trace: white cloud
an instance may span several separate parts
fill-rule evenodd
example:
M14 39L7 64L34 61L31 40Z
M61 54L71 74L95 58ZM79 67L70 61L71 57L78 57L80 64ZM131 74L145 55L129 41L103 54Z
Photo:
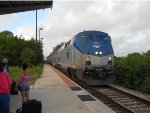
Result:
M17 28L14 32L15 35L24 37L26 39L28 39L26 40L33 38L31 37L36 37L34 36L35 34L35 26L33 25L24 24L24 25L17 27Z
M116 55L122 56L132 52L140 52L148 50L150 48L149 44L146 40L146 37L150 36L149 32L150 20L150 12L149 14L150 6L150 2L120 2L114 1L116 2L108 1L91 1L86 2L80 1L78 2L59 2L55 7L55 2L54 4L52 12L49 16L45 22L46 22L53 25L52 26L50 30L51 31L46 34L50 37L46 40L47 44L49 41L49 44L44 45L48 47L49 47L52 52L51 46L48 45L50 45L54 46L59 43L72 37L77 33L84 30L98 30L103 31L109 33L112 37L112 42L114 49ZM56 20L51 23L48 19L49 17L54 18L51 20ZM138 33L143 31L144 35L140 36ZM50 54L45 52L45 56L46 55Z
M6 15L1 15L0 20L0 24L6 24L6 25L11 23L15 20L16 20L17 17L16 14L8 14Z

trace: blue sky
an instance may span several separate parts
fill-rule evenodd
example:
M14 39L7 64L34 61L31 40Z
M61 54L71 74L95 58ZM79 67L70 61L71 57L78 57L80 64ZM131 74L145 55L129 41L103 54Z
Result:
M112 45L114 49L115 56L124 56L130 53L137 52L141 52L139 53L145 52L150 49L150 19L150 1L140 1L131 0L133 1L125 0L122 1L118 0L97 0L87 1L81 0L83 1L77 0L73 1L65 0L67 1L62 0L54 1L52 9L38 10L38 29L42 27L41 36L43 38L44 48L43 47L45 57L48 56L55 46L60 43L66 41L70 39L79 32L86 30L95 30L102 31L107 33L111 36L112 40ZM21 35L26 39L30 39L35 36L35 11L29 11L27 12L17 13L6 15L0 15L0 31L6 30L10 30L16 35L20 36Z
M2 29L5 30L6 29L10 31L14 32L14 31L17 27L22 25L23 24L36 24L36 13L35 9L34 11L30 11L24 12L16 13L17 17L18 18L7 26L4 25L0 27L4 28ZM37 11L38 12L37 15L37 21L41 21L43 19L44 15L46 15L48 12L48 10L46 9L43 10L43 9Z

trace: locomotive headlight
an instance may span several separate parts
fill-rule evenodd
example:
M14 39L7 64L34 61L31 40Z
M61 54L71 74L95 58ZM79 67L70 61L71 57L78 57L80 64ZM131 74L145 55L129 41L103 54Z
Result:
M100 50L99 54L101 55L102 53Z
M86 59L86 60L90 60L90 59L89 55Z
M107 58L110 60L113 58L110 56Z
M98 52L98 51L96 51L95 53L97 56Z

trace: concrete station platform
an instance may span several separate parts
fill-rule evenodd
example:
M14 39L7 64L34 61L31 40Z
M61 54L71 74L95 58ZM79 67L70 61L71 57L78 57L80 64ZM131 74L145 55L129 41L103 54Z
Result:
M40 100L42 103L42 113L116 113L113 111L101 102L92 96L87 92L71 80L69 79L63 74L52 67L48 65L44 65L44 68L43 73L40 78L36 81L34 86L32 88L31 86L30 94L30 98ZM19 94L17 95L11 95L11 100L10 104L11 110L12 113L15 113L16 109L21 107L21 95Z

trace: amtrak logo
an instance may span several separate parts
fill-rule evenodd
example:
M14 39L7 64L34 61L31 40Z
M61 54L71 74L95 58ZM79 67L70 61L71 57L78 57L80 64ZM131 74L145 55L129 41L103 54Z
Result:
M98 48L102 45L92 45L92 47L97 48Z
M97 48L99 48L101 46L99 42L94 42L92 46L92 47Z

